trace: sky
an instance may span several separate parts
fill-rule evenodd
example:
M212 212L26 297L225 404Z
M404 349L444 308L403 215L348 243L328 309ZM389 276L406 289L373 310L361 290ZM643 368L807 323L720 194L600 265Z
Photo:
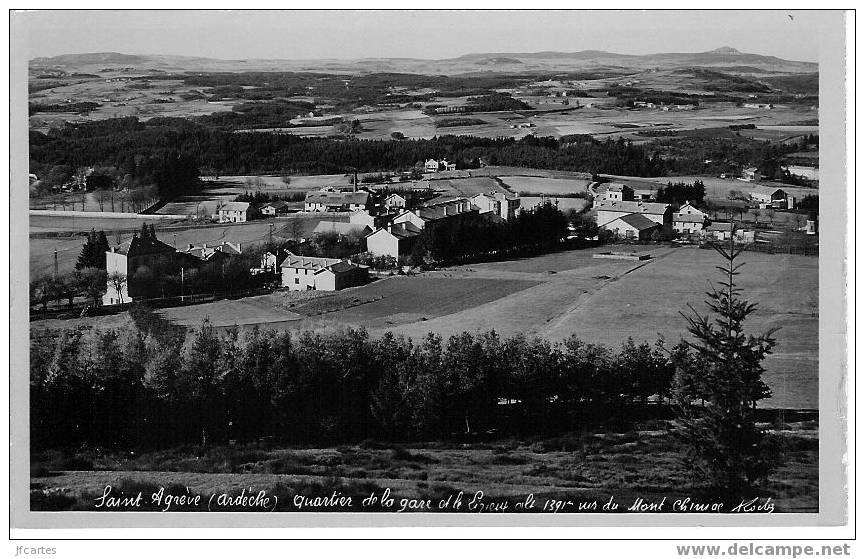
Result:
M495 11L474 10L458 11L158 11L37 11L12 13L13 33L20 26L24 44L12 44L27 51L27 58L86 52L119 52L127 54L167 54L225 59L414 58L437 59L456 57L468 53L602 50L626 54L647 54L661 52L701 52L728 45L744 52L776 56L784 59L816 62L819 58L819 38L837 16L831 12L781 11Z

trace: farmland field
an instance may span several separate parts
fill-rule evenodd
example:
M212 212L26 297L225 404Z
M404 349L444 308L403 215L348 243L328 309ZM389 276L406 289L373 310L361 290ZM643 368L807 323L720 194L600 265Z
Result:
M637 247L651 253L654 258L643 262L591 258L599 249L566 251L530 258L459 266L411 277L396 276L333 294L320 294L313 299L297 299L294 294L276 293L257 300L293 314L283 321L267 319L266 325L282 329L329 329L343 325L364 326L375 336L390 331L419 339L431 331L447 336L461 332L494 329L505 337L522 333L560 340L573 334L585 340L615 347L630 336L636 340L654 342L660 333L673 345L685 334L686 324L680 314L690 304L701 310L708 281L715 281L718 258L713 251L694 248ZM765 378L775 395L764 404L768 407L817 408L817 258L746 252L740 282L746 297L760 304L748 325L754 332L781 325L776 350L767 360ZM210 317L250 325L260 311L217 302ZM185 320L185 309L174 309L178 321ZM786 286L783 292L775 288L781 281Z
M568 194L585 193L587 185L592 181L588 180L549 178L522 176L502 176L498 177L514 192L527 192L532 194L561 195Z

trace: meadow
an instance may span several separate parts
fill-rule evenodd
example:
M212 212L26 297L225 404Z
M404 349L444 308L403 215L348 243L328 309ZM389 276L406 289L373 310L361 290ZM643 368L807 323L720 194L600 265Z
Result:
M468 445L461 441L403 444L367 441L347 446L273 447L263 444L228 447L183 447L165 451L136 453L36 452L31 461L31 506L38 510L99 510L94 506L106 485L111 485L118 495L152 494L164 486L168 492L199 494L222 493L238 494L243 489L279 496L278 511L297 511L294 496L323 497L334 491L353 498L356 511L361 499L389 488L396 501L391 511L417 512L401 499L433 499L436 507L439 500L464 492L462 512L468 511L468 503L477 491L484 491L485 503L508 501L506 512L515 512L514 505L532 495L537 502L530 512L542 512L547 500L598 501L599 507L613 497L623 513L638 498L656 502L667 496L669 506L676 499L714 500L702 489L693 485L680 458L680 449L671 439L666 421L651 421L626 430L606 429L567 433L558 436L527 439L477 440ZM818 505L817 423L813 422L767 424L783 451L783 464L755 495L774 500L775 512L816 512ZM558 510L567 513L581 512L575 504ZM723 499L728 510L738 504L738 499ZM174 511L197 510L177 505Z

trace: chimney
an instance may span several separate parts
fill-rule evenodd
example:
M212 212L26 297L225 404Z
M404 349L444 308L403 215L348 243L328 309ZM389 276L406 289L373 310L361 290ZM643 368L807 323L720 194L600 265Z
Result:
M187 250L189 250L193 249L194 245L190 243L189 245L188 243L188 247Z

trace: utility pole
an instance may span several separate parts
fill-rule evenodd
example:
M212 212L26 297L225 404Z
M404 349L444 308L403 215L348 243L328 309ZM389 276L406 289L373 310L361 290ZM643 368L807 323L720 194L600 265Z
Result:
M57 249L54 249L54 265L53 278L55 281L58 277L58 254Z
M181 271L181 288L180 292L181 298L181 303L183 303L184 280L184 269L182 266Z

